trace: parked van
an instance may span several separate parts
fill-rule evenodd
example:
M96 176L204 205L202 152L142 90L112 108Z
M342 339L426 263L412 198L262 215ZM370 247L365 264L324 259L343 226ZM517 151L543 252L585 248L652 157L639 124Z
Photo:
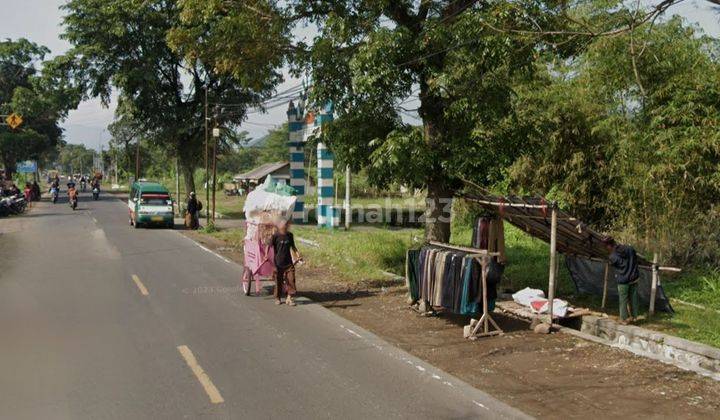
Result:
M130 224L136 228L143 226L156 225L161 225L170 228L174 228L174 221L173 202L167 189L158 183L143 181L134 182L131 188L128 203Z

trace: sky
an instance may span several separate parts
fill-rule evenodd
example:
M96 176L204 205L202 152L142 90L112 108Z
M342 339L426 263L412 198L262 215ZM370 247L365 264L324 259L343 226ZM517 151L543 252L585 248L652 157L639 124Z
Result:
M62 12L59 8L66 0L0 0L0 9L3 15L0 25L0 39L15 39L23 37L49 48L53 55L62 54L71 46L59 37L62 32ZM80 104L77 110L72 111L63 125L66 140L71 143L81 143L96 149L101 145L106 145L110 137L106 129L107 125L113 121L115 103L111 103L109 107L103 107L99 100L89 100ZM691 22L697 23L708 35L720 37L720 16L706 0L686 0L668 10L670 14L679 14ZM251 137L258 138L265 134L271 127L282 124L285 119L285 107L278 107L265 114L255 113L244 123L242 128L250 133ZM277 90L282 91L300 82L286 74L286 80ZM654 4L654 1L642 0L646 4Z

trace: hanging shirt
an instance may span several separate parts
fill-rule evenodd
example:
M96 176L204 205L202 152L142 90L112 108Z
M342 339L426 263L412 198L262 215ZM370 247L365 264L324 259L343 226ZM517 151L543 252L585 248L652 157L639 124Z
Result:
M293 265L293 261L291 253L291 250L297 251L294 241L294 236L290 231L283 234L278 232L272 235L271 241L275 254L274 258L276 267L279 269L284 269Z

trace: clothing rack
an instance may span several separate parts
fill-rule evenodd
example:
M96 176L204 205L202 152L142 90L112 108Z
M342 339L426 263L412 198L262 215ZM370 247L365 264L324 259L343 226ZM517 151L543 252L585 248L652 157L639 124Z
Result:
M438 247L466 252L470 255L467 255L477 260L481 266L482 289L483 293L482 299L483 303L483 315L471 329L470 333L466 338L473 340L482 337L498 335L504 334L504 332L499 326L489 313L488 308L487 283L488 265L490 258L500 256L500 252L489 252L485 250L473 248L452 245L435 241L428 241L428 244Z

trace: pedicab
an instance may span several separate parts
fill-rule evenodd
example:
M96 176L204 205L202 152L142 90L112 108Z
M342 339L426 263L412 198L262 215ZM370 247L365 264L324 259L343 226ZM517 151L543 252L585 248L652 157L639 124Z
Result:
M286 221L291 218L297 197L293 193L292 188L267 177L263 185L249 193L243 208L246 218L245 226L246 232L243 243L244 247L244 256L243 273L241 279L243 290L246 296L251 295L251 282L255 281L255 293L260 294L262 280L272 279L274 271L274 253L271 242L272 236L276 230L277 223L283 220Z

